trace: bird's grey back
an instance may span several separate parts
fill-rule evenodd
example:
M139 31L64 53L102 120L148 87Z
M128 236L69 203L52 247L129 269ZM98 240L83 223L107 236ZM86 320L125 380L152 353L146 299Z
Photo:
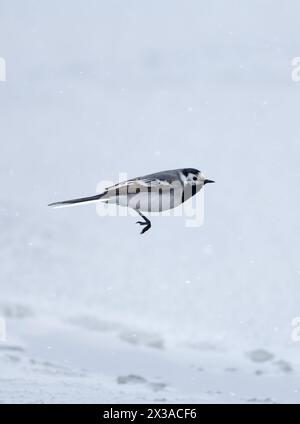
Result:
M174 170L168 170L155 173L131 179L130 181L141 180L146 181L150 181L157 180L157 179L171 183L179 179L180 181L180 173L181 169L176 169Z

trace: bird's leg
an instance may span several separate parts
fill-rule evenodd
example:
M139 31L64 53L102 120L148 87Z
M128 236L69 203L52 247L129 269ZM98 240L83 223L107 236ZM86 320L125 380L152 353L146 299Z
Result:
M136 212L145 220L143 221L137 221L136 223L141 225L146 227L141 231L141 234L145 233L147 231L151 228L151 221L138 210L136 208Z

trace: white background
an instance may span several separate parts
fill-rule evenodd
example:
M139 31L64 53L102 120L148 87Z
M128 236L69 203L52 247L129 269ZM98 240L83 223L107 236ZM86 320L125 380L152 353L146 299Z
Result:
M0 0L0 56L6 59L8 81L0 83L0 224L1 288L0 313L7 321L7 342L0 345L0 369L5 370L6 379L0 390L0 401L11 401L104 401L112 398L122 401L162 400L175 401L297 401L300 344L292 341L292 319L300 315L299 211L300 147L299 103L300 83L293 82L291 60L299 54L299 1L233 1L68 1ZM217 183L207 186L205 194L205 222L201 228L186 228L183 217L153 217L151 230L141 237L133 217L97 217L95 206L51 211L46 205L53 201L94 194L99 180L118 180L119 172L127 172L130 177L178 167L196 167ZM124 385L117 378L131 374L137 375L151 383L129 379ZM48 368L40 363L51 365L61 380L52 378ZM156 391L150 386L158 380L167 386ZM92 382L100 392L91 392ZM75 368L80 374L70 377Z

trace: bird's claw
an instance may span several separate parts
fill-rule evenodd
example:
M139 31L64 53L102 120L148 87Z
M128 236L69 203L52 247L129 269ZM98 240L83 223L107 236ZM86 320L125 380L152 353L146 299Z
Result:
M151 224L147 223L145 223L146 225L143 229L140 234L142 234L149 230L151 228Z
M146 221L137 221L136 224L139 224L146 227L144 228L143 228L140 234L142 234L149 230L151 227L151 223Z

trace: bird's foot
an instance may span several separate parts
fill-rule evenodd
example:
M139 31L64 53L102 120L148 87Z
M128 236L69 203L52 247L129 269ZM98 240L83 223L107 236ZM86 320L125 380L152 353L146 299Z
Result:
M143 228L140 234L143 234L151 228L151 223L148 219L148 221L137 221L136 224L140 224L141 225L146 227L144 228Z
M151 223L145 223L146 225L143 229L140 234L143 234L151 228Z

